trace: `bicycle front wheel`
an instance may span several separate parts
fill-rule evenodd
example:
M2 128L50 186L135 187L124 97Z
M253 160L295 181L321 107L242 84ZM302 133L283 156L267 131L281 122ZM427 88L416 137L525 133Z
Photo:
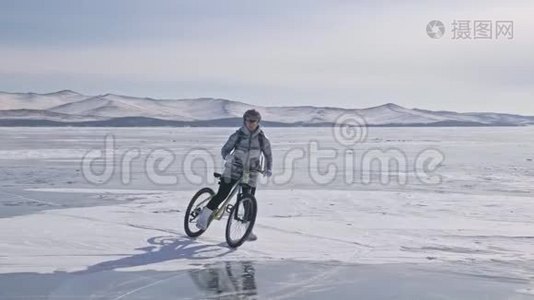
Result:
M190 201L185 213L184 220L184 229L186 233L189 237L196 237L201 235L205 231L200 229L196 228L196 222L199 214L203 207L207 205L208 202L215 193L211 188L206 187L198 191L193 197Z
M226 228L226 240L228 245L233 248L241 246L248 237L252 230L255 223L257 212L257 203L255 197L249 193L236 202L236 203L232 208L229 215Z

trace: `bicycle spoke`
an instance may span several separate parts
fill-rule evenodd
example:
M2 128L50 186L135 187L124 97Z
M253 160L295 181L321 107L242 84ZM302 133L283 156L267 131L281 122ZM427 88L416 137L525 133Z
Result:
M229 246L233 248L239 247L245 242L246 236L251 232L255 222L256 216L257 206L255 198L252 195L248 196L240 199L236 202L227 220L226 235L226 239Z
M247 230L250 225L250 221L245 221L247 216L250 214L249 207L247 202L241 201L236 208L237 210L234 214L230 216L231 220L231 230L230 228L231 233L230 235L232 240L237 241L243 238Z

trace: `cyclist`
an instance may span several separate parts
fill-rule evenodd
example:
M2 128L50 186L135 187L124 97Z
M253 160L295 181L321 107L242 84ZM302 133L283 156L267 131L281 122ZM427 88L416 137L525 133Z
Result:
M260 166L260 156L263 154L265 158L265 167L264 176L272 176L272 155L270 141L265 135L260 127L261 115L258 111L251 109L245 112L243 116L243 126L230 136L222 148L221 153L225 161L225 168L220 181L220 185L217 193L202 210L198 218L196 225L199 229L206 230L208 226L210 218L213 213L229 194L232 188L243 174L243 170L250 170L248 186L244 186L245 193L255 194L257 177ZM256 236L252 232L249 236L249 240L255 240Z

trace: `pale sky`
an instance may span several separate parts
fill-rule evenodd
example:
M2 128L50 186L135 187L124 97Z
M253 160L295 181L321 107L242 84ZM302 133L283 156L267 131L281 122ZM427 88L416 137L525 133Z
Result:
M185 98L208 97L224 98L259 105L305 105L362 108L392 102L406 107L439 110L505 112L534 116L534 0L514 1L314 1L310 0L228 1L141 1L137 0L101 1L49 0L45 1L1 0L0 8L0 90L10 92L50 92L68 89L91 95L110 93L153 98ZM491 20L493 24L501 20L513 20L514 39L503 38L460 40L452 39L453 20ZM430 20L441 20L445 25L445 35L440 39L431 39L426 32L426 26Z

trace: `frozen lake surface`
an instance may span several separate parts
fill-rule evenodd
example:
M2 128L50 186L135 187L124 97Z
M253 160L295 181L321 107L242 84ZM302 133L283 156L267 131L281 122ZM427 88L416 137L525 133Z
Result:
M71 299L258 299L365 299L532 299L525 287L525 283L517 279L486 276L482 274L465 273L454 269L454 266L398 264L360 265L341 265L329 263L298 261L268 262L234 261L223 261L198 268L181 271L145 271L121 272L104 269L94 272L38 274L34 273L8 274L0 274L0 299L48 299L52 300ZM25 286L24 290L15 288L22 282Z
M0 128L0 239L0 299L24 299L40 295L44 299L89 299L194 298L217 297L217 289L209 278L224 276L235 286L232 275L214 275L233 268L254 271L254 289L246 276L235 275L244 283L218 295L231 299L237 295L270 298L304 298L321 299L330 294L345 298L466 299L534 299L534 127L465 128L369 128L366 140L346 146L329 128L265 128L273 145L274 177L263 180L258 190L259 214L255 231L260 238L233 251L225 247L223 222L215 222L202 237L192 240L184 236L182 225L183 213L191 196L202 186L217 187L211 173L221 170L220 147L236 128ZM89 176L81 158L90 151L105 150L105 136L113 143L114 155L106 160L86 158L93 171ZM401 167L385 169L367 162L369 158L395 158ZM157 159L170 162L166 168L158 169ZM427 160L440 162L429 169L424 165ZM31 290L19 282L31 282Z

